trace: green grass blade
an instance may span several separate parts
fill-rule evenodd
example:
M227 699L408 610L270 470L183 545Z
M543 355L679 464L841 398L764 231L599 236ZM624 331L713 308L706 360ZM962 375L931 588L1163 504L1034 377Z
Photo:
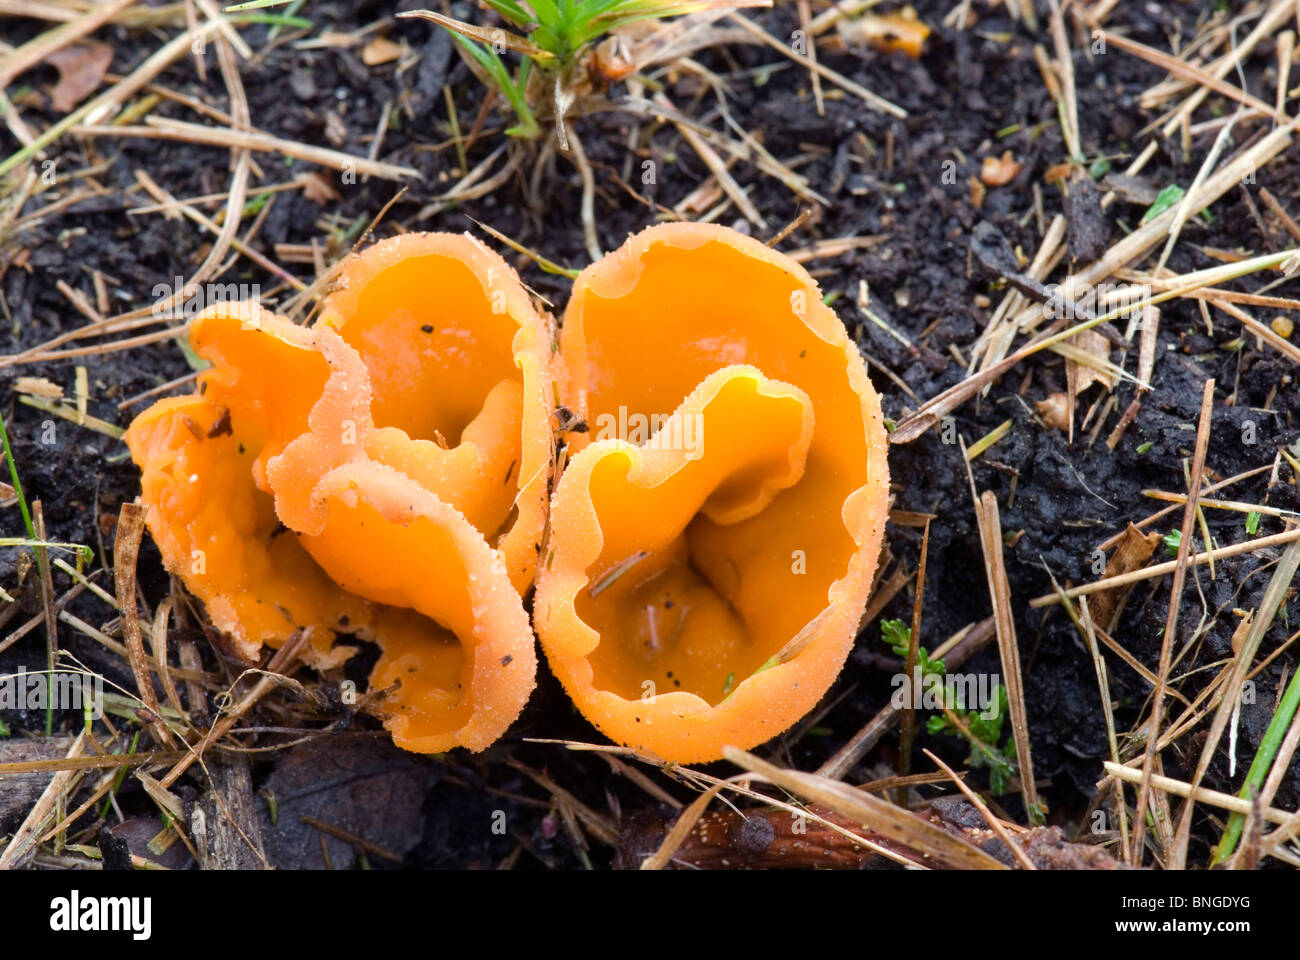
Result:
M518 26L526 29L532 27L536 22L530 13L513 0L484 0L489 6L504 18Z
M12 484L17 498L25 529L32 540L37 540L36 533L16 465L2 414L0 414L0 440L9 469Z
M563 18L557 3L552 0L530 0L530 4L536 15L536 19L538 23L555 31L559 30L563 24Z
M1248 800L1259 791L1271 767L1288 729L1300 705L1300 670L1292 675L1285 693L1265 732L1238 796ZM1219 864L1227 860L1235 850L1243 829L1245 819L1242 814L1233 813L1230 817L1223 836L1214 853L1213 864Z
M453 31L448 31L457 45L482 65L510 104L520 122L507 130L507 134L533 140L540 132L540 127L525 97L524 88L532 61L525 57L520 70L520 81L513 80L504 62L495 52Z
M283 5L292 2L292 0L250 0L250 2L246 2L224 7L222 12L229 13L237 13L245 11L263 9L269 7Z

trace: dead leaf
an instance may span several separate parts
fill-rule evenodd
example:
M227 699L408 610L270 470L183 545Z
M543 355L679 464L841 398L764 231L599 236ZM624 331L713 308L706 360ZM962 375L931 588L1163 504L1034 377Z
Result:
M982 162L980 178L987 186L996 187L1005 185L1015 178L1021 168L1021 164L1013 158L1012 151L1006 149L1000 158L991 157L985 157Z
M1094 383L1100 383L1110 389L1115 385L1114 377L1094 367L1067 359L1066 364L1067 383L1076 397ZM1103 362L1109 359L1110 344L1104 336L1093 330L1086 330L1071 338L1070 344Z
M1140 569L1146 565L1160 541L1159 533L1143 534L1137 527L1130 523L1105 569L1104 578L1114 577ZM1089 598L1089 610L1095 623L1108 633L1113 631L1132 586L1128 585L1101 591Z
M65 113L75 108L82 100L99 86L113 59L114 51L112 47L103 43L89 41L63 47L48 56L45 61L59 72L58 84L48 90L54 110Z
M9 834L20 824L45 790L54 774L48 770L39 772L5 773L0 780L0 833ZM61 759L67 756L73 738L64 736L49 738L20 739L15 733L14 739L0 739L0 765Z
M402 855L420 843L423 820L422 805L429 788L442 776L440 766L364 734L340 734L300 744L284 752L260 790L260 826L268 859L277 869L324 869L327 850L334 869L352 869L358 852L345 842L303 821L304 816L333 826ZM462 819L450 822L451 811L443 808L438 816L441 827L474 848ZM487 841L493 839L487 830L482 831ZM480 810L469 803L474 814Z
M348 139L348 132L347 127L339 114L334 111L328 111L325 117L325 137L335 148L342 147Z
M303 194L305 198L322 205L339 199L340 195L327 177L318 171L310 171L298 179L303 186Z
M35 396L39 396L54 399L62 399L64 395L62 386L43 377L20 376L14 382L14 388L17 392Z
M1074 162L1066 161L1048 168L1043 175L1043 181L1051 186L1066 181L1070 176L1075 166Z
M100 835L101 848L105 856L109 856L109 850L103 845L107 835L121 842L123 846L125 868L130 869L130 856L134 855L159 864L169 869L183 869L193 861L188 849L174 829L167 826L160 817L130 817L120 823L105 827Z
M314 46L326 49L346 49L354 46L359 42L359 38L352 34L333 31L324 31L317 39Z
M402 54L402 46L381 36L375 36L364 47L361 54L361 59L366 66L375 66L385 64L397 60Z
M1040 418L1049 426L1064 431L1069 427L1069 402L1066 394L1062 392L1057 392L1034 404Z

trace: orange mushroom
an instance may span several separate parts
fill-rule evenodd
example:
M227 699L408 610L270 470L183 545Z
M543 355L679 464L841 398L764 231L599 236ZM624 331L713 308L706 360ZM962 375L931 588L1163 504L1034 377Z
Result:
M535 310L516 273L501 258L468 234L416 233L382 240L345 262L335 291L326 299L317 325L333 328L359 353L373 384L375 434L365 442L369 457L406 473L466 515L504 555L512 581L521 594L532 584L545 520L552 447L553 333L549 320Z
M237 658L255 662L264 644L278 648L296 631L313 627L311 658L318 666L330 666L340 658L330 655L334 624L357 617L361 607L328 579L293 536L285 534L260 476L267 458L307 428L309 410L321 399L329 379L329 363L317 344L327 334L288 324L254 304L242 303L212 307L191 324L190 344L214 365L199 376L199 390L192 395L161 400L135 418L124 437L142 473L141 501L146 505L146 520L168 570L181 577L207 608L211 621ZM280 389L281 381L299 385L294 391Z
M534 621L550 666L582 713L612 739L680 763L717 760L726 744L749 748L784 731L810 710L834 681L851 648L875 571L887 508L886 442L879 402L858 351L806 272L792 260L734 231L708 224L669 224L649 228L578 276L562 327L562 353L569 372L567 404L587 423L587 432L568 434L575 454L553 494L549 551L539 572Z
M263 643L279 646L296 630L311 630L312 658L319 667L344 659L330 648L336 631L345 629L377 642L382 650L370 681L382 689L401 682L382 704L397 745L421 752L487 747L517 718L534 684L536 657L520 594L533 577L545 513L550 453L551 336L506 263L469 238L412 234L377 245L345 265L341 289L327 299L319 323L304 329L249 304L222 305L205 311L191 326L191 345L213 364L193 396L160 401L134 421L125 438L142 470L147 520L168 569L182 577L244 660L254 660Z
M925 43L931 32L930 27L918 19L914 10L907 8L903 12L883 15L866 14L856 19L841 19L837 25L839 34L846 44L853 46L864 44L886 53L901 51L913 59L919 59L922 55Z

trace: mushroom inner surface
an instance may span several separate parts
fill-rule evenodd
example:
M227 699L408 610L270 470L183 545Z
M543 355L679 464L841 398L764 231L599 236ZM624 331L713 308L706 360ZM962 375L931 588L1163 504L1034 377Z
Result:
M360 354L370 375L375 395L372 410L376 425L400 428L413 438L432 441L442 440L452 448L461 442L462 431L478 417L491 390L504 380L522 381L522 375L514 363L512 345L519 325L502 306L503 295L486 288L470 266L455 257L432 254L402 258L369 278L357 294L355 311L334 324L341 336Z
M785 589L780 575L765 584L743 584L753 567L735 551L744 548L729 535L788 496L801 479L812 430L811 405L802 390L767 378L753 368L727 367L708 377L665 423L696 422L698 443L693 450L656 445L657 434L641 447L595 445L582 455L599 457L590 475L588 491L603 542L598 560L587 568L588 583L575 600L578 615L602 637L589 658L596 686L630 699L644 695L649 680L655 692L688 691L714 705L778 651L787 639L757 623L744 602L745 588Z

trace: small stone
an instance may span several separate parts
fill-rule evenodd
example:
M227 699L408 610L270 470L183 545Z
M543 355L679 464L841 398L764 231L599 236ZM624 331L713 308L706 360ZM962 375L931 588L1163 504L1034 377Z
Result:
M316 99L318 91L310 70L296 70L291 73L289 82L291 90L298 99L304 101L310 101Z

